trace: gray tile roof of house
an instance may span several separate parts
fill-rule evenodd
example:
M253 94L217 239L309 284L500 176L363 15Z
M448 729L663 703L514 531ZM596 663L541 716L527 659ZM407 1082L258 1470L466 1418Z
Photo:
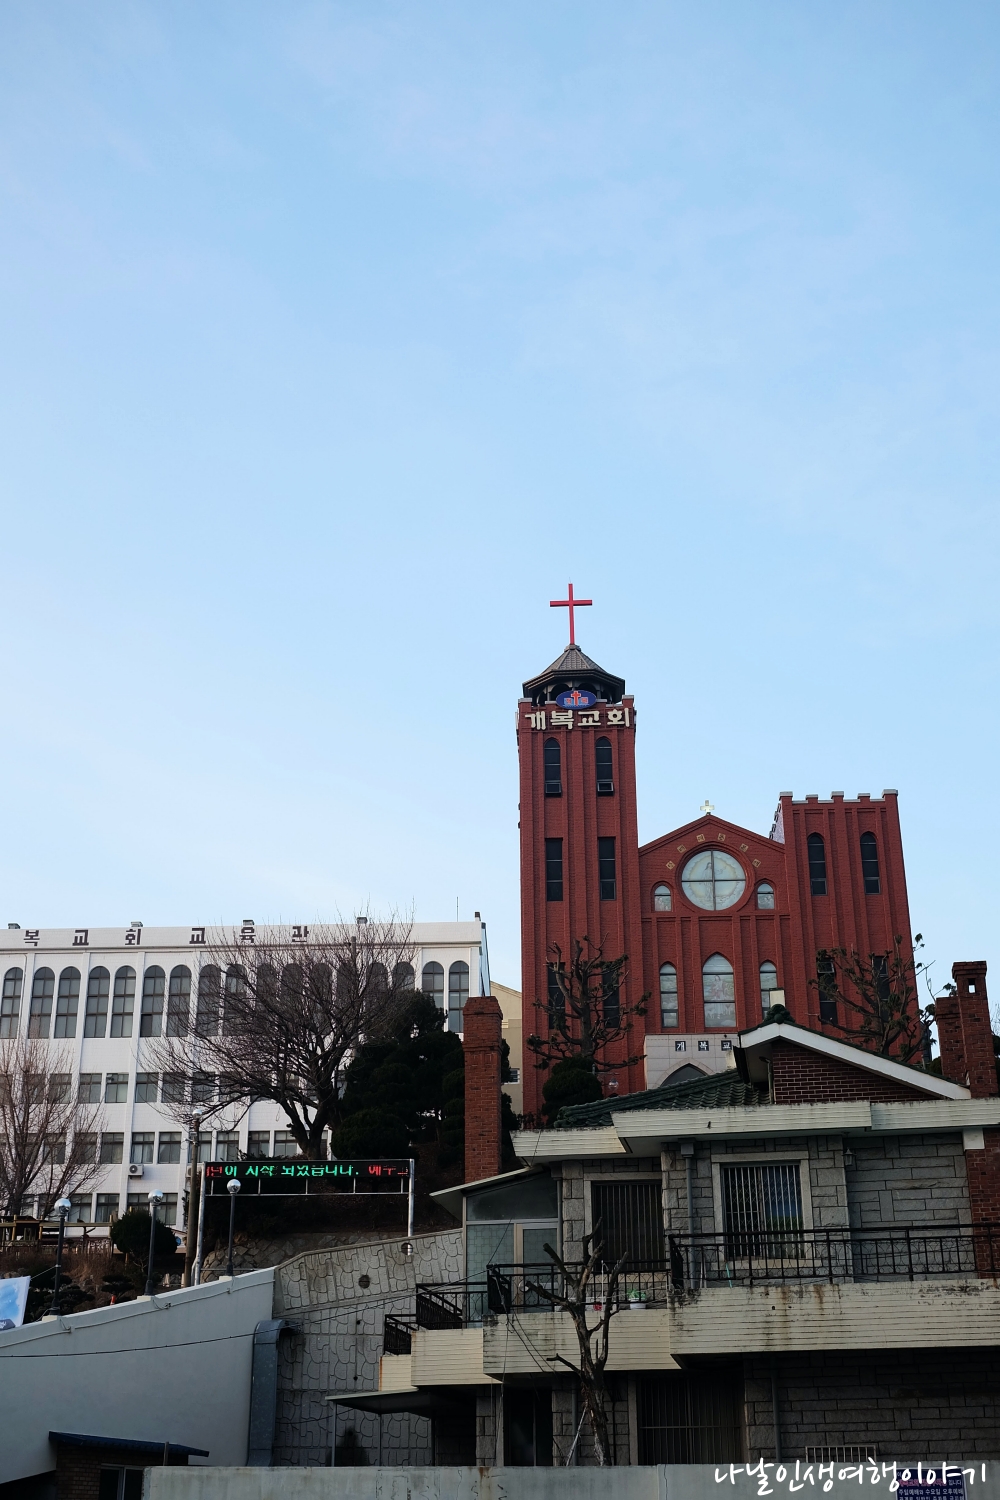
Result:
M760 1106L768 1104L767 1092L743 1080L734 1069L673 1085L668 1084L619 1098L608 1098L589 1104L563 1107L555 1124L555 1129L579 1129L612 1124L612 1114L634 1111Z

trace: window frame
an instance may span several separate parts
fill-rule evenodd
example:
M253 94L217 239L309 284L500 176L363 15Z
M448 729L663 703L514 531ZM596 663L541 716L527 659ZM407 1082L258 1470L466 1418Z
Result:
M456 959L448 967L448 1015L448 1030L460 1033L463 1029L465 1005L470 997L470 988L471 974L469 964L464 960ZM465 979L464 993L461 985L453 985L453 975L458 980ZM454 995L460 996L460 1002L457 1006L452 1004Z
M701 965L703 1021L703 1030L707 1032L726 1031L734 1030L738 1024L735 965L726 956L717 950L706 958ZM732 1007L733 1021L708 1023L705 1007L709 1004L718 1005L729 1003L716 1000L708 1001L705 992L705 978L708 964L715 958L722 959L728 966L728 974L732 982ZM726 970L720 969L708 972L721 976L726 974Z
M825 840L820 832L814 830L807 835L807 865L810 883L810 893L812 897L829 895L829 876ZM820 852L821 860L814 860L813 853L816 849ZM817 873L822 863L822 874Z
M158 1132L156 1146L156 1165L180 1165L183 1145L182 1132L168 1131ZM176 1157L172 1154L176 1150Z
M859 845L864 895L869 896L882 895L881 874L878 840L874 832L866 830L859 835Z
M814 1228L811 1194L811 1160L808 1149L790 1149L766 1153L758 1151L748 1152L713 1150L711 1156L714 1225L716 1234L722 1235L726 1232L721 1170L724 1166L730 1167L764 1165L774 1166L797 1165L799 1170L799 1185L802 1210L802 1233L810 1232Z
M658 977L659 981L660 1015L661 1031L674 1031L679 1029L679 977L677 967L672 961L664 961L659 968ZM674 999L674 1019L671 1023L665 1020L664 994L663 983L664 975L667 970L672 972L674 983L673 993Z
M136 979L136 970L130 965L122 965L115 971L112 989L112 1003L108 1036L113 1039L128 1039L133 1035Z
M617 901L617 851L615 836L598 836L597 843L599 897L601 901ZM611 875L606 873L610 865Z
M14 1039L19 1033L21 1003L23 996L24 968L13 965L5 971L0 992L0 1039ZM11 992L7 993L9 985Z
M28 1028L27 1034L29 1038L46 1040L50 1038L55 997L56 976L54 970L44 964L34 971L29 1005ZM35 991L40 982L44 985L51 981L51 988L49 992L36 995Z
M757 910L776 910L776 892L773 882L766 880L759 882L755 890L755 901ZM769 901L761 898L770 897Z
M562 748L558 739L550 735L543 742L543 788L545 797L561 797L563 793L561 772L562 754ZM551 773L554 764L555 775Z
M598 796L611 796L615 792L613 751L610 739L604 735L596 737L594 746L595 762L596 790Z
M672 889L670 885L664 882L658 882L653 888L651 900L651 909L654 914L659 914L672 912ZM661 906L656 903L666 895L666 904Z
M111 995L112 979L110 971L106 966L100 964L94 966L88 974L84 1018L84 1039L93 1038L104 1039L107 1035ZM106 987L101 994L100 985L106 980Z
M563 839L546 837L544 841L544 873L546 902L563 902L565 894L564 864L563 853ZM558 876L554 873L558 866Z

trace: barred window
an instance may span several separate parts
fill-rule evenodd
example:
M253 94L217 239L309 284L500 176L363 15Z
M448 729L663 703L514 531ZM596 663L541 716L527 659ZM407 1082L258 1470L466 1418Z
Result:
M634 1182L592 1183L592 1207L595 1243L599 1243L602 1259L608 1265L615 1265L624 1255L627 1269L643 1263L662 1263L664 1250L660 1182Z
M660 992L661 1026L665 1029L677 1028L679 1024L678 981L676 967L671 963L664 963L660 968Z
M68 967L62 971L59 977L55 1022L53 1034L55 1038L75 1038L76 1032L81 977L78 968Z
M91 970L88 980L84 1036L104 1038L106 1034L110 991L110 974L107 968L99 965Z
M131 1037L132 1033L136 974L131 966L123 966L115 973L110 1036L115 1037Z
M803 1227L802 1201L798 1163L728 1165L720 1168L724 1225L727 1242L727 1254L738 1256L787 1253L794 1250Z
M17 1036L23 981L23 969L18 967L7 970L4 976L2 994L0 1001L0 1039Z

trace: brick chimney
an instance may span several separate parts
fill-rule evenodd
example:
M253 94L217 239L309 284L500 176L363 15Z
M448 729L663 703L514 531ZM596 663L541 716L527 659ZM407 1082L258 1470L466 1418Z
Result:
M467 1000L463 1015L465 1071L465 1181L474 1181L496 1175L501 1171L501 1060L502 1014L498 1001L493 996L481 996Z
M934 1000L943 1077L969 1087L973 1098L984 1098L998 1095L998 1088L986 983L986 961L955 962L951 971L958 993L939 997Z

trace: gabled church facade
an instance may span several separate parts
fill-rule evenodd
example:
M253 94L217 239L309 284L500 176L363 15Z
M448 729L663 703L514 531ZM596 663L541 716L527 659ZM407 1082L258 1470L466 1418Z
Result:
M800 1024L838 1036L830 1022L849 1022L822 993L821 952L840 947L867 957L889 954L898 936L904 960L913 958L897 793L795 797L782 792L769 834L742 828L707 811L701 818L639 846L635 763L636 707L623 679L603 670L573 643L543 672L525 682L517 710L520 799L523 1024L525 1035L546 1033L550 967L557 950L568 957L574 940L586 936L610 957L629 955L621 999L628 1006L648 995L647 1009L621 1048L622 1066L604 1079L607 1092L618 1095L719 1071L729 1064L736 1032L759 1023L771 1004L783 1003ZM524 1053L524 1114L539 1111L544 1077Z

